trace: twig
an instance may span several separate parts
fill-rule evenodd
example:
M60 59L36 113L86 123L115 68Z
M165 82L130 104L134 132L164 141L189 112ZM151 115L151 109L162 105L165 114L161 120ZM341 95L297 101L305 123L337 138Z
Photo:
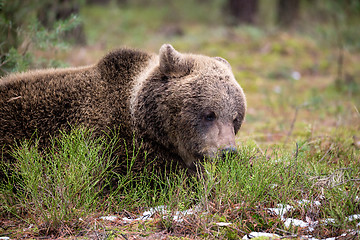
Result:
M296 141L295 145L296 143L296 149L294 159L295 160L294 163L286 167L285 168L285 169L289 169L296 165L297 165L297 161L299 149L298 143ZM290 172L289 173L290 175Z
M338 49L337 64L337 76L335 84L338 86L336 87L340 87L342 80L344 60L344 53L343 38L341 34L341 31L339 21L334 14L333 17L334 25L337 36L337 45Z
M339 40L339 44L338 48L339 52L337 62L337 68L338 66L337 73L337 78L340 84L342 80L343 70L344 55L343 50L342 42L343 41Z
M4 226L0 225L0 228L6 231L8 228L12 227L16 227L16 225L10 225Z
M359 116L360 118L360 114L358 109L355 105L354 103L353 106L355 110Z
M280 237L280 239L289 238L295 238L300 237L296 234L294 234L288 231L283 230L283 229L278 228L274 229L282 233L287 234L285 235Z
M292 233L288 231L278 228L274 229L283 233L292 235Z
M125 234L121 233L120 234L125 240L129 240L128 239Z
M248 234L246 232L239 229L235 227L231 226L229 226L231 229L235 230L239 233L244 234Z
M296 122L297 117L299 109L299 106L297 106L295 110L295 113L291 124L290 129L284 142L285 145L288 141L293 131L295 122Z
M263 150L262 150L257 142L257 141L254 140L255 143L258 149L261 153L261 154L265 156L265 154Z
M296 147L295 158L295 162L297 162L298 155L299 149L298 143L296 141Z
M8 61L9 63L9 59L6 59L6 60L1 63L0 62L0 67L1 67L7 63Z
M327 151L319 161L320 162L324 160L324 159L332 149L334 144L332 143Z
M360 177L359 179L349 179L334 185L335 186L330 187L332 188L345 184L351 181L360 181Z
M280 239L289 238L296 238L299 236L295 234L292 235L289 235L281 236Z
M18 97L13 97L8 100L7 102L9 102L22 98L22 96L16 96Z

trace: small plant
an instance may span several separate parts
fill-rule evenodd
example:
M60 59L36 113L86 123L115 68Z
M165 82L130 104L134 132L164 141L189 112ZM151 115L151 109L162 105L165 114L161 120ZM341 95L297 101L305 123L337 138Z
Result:
M52 139L51 146L43 151L38 150L38 141L26 141L18 145L15 149L13 156L17 161L12 164L7 164L3 167L6 173L6 181L1 186L1 200L2 210L18 216L24 211L28 213L29 221L35 224L43 234L59 233L68 226L73 226L79 224L79 218L84 218L99 207L100 196L107 184L108 177L111 172L113 162L110 158L113 148L102 138L94 139L90 131L79 128L75 128L69 133L62 132L58 138Z
M52 1L22 1L16 0L10 1L0 0L0 77L11 72L21 72L31 68L48 67L55 67L64 66L64 63L57 61L47 61L40 57L34 56L34 50L45 50L54 52L59 49L66 49L69 44L62 38L65 34L79 25L80 21L78 17L74 15L65 20L56 21L51 27L47 28L41 24L36 15L36 11L44 11L41 7L46 6L47 3Z

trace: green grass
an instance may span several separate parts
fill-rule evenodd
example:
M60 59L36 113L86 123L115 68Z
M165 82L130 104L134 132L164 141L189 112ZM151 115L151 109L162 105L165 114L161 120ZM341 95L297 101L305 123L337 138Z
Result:
M38 151L37 142L25 141L19 145L14 152L13 156L17 161L13 164L5 164L1 166L6 172L6 181L1 186L1 210L6 211L17 216L22 216L23 212L27 212L25 221L30 222L37 225L40 233L50 234L63 230L64 226L69 225L73 226L75 219L83 218L95 211L99 206L100 195L108 183L113 166L113 162L107 157L112 153L111 145L105 146L105 139L91 139L91 132L83 129L74 129L69 133L62 133L60 137L52 140L51 146L45 151Z
M53 144L45 151L40 152L35 144L25 142L18 147L14 153L17 162L13 165L9 165L8 180L0 188L1 209L3 213L11 217L16 217L29 224L34 224L33 235L67 236L66 229L72 229L73 235L86 227L85 223L100 213L126 212L135 218L151 207L165 205L170 216L176 212L192 208L200 209L197 214L185 217L186 222L177 222L170 217L163 218L150 222L146 227L140 223L131 226L139 233L164 229L175 234L190 234L189 236L236 239L251 231L268 231L278 233L282 230L292 234L308 234L304 230L294 227L287 228L278 216L271 214L267 209L275 206L280 203L295 206L286 216L305 220L309 218L318 221L333 217L334 222L329 225L318 225L312 234L319 237L335 236L355 227L356 223L347 221L348 216L359 213L359 204L355 197L360 195L359 180L360 176L359 152L352 146L335 139L330 142L335 145L330 152L321 149L322 144L328 144L327 140L320 140L315 143L304 140L291 150L274 150L271 154L261 153L255 142L246 142L239 149L240 155L228 157L204 163L204 171L200 171L196 177L190 177L183 173L171 173L160 177L151 172L135 173L131 171L131 162L136 156L131 157L127 175L117 176L112 172L112 162L110 156L116 142L106 142L103 138L93 139L90 132L81 128L75 128L69 134L63 133L60 137L53 140ZM298 205L297 200L321 201L321 206ZM216 224L220 222L230 222L232 226L219 228ZM19 232L15 229L12 236L18 236ZM116 176L117 184L110 184ZM10 230L0 234L11 234Z

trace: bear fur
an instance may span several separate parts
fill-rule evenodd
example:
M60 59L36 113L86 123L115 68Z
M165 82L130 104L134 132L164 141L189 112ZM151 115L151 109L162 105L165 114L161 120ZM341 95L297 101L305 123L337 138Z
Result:
M109 53L96 64L91 66L74 68L39 70L13 74L0 79L0 146L3 150L4 159L9 158L9 150L16 140L30 139L35 131L40 140L39 144L44 147L48 144L51 136L56 136L60 130L69 131L72 126L84 126L93 130L94 135L101 135L119 127L120 145L118 153L119 159L125 159L132 149L140 149L150 159L155 159L150 167L163 168L178 165L194 171L196 162L214 157L223 149L235 149L235 135L239 130L244 120L246 108L246 100L242 89L234 77L229 62L219 57L210 57L199 55L178 53L170 44L165 44L161 47L158 55L130 49L120 49ZM141 170L144 166L144 154L135 162L134 169ZM127 166L123 163L119 163L119 169Z

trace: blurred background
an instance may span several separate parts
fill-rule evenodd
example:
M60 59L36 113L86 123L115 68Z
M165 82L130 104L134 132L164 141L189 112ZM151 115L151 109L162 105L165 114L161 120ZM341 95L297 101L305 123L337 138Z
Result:
M0 0L0 76L15 72L38 68L76 66L94 64L111 49L122 47L140 48L150 52L157 52L163 43L171 43L179 52L190 52L213 56L220 56L228 60L232 66L235 76L247 95L248 103L248 112L245 123L238 137L238 144L247 141L255 141L263 150L269 146L294 147L294 142L305 141L310 142L319 139L331 139L319 147L327 149L334 139L341 139L342 144L360 147L360 96L360 0L158 0L23 0Z

